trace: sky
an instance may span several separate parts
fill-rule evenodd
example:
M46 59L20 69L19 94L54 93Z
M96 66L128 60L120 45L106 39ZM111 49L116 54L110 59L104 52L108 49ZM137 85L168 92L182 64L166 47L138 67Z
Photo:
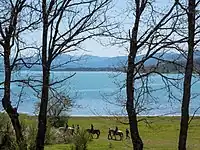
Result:
M127 51L122 47L114 46L104 46L96 41L94 40L91 40L87 41L83 43L83 47L84 47L86 51L81 52L84 54L96 56L107 57L111 57L122 56L127 55Z
M85 54L97 56L106 57L113 57L118 56L127 55L127 50L124 48L129 46L128 42L126 46L125 44L124 47L112 46L103 46L94 40L90 40L83 43L84 48L87 49L87 52L84 52ZM113 7L119 11L123 11L129 7L128 9L130 9L130 5L126 2L129 1L130 1L134 2L131 0L116 0L116 5ZM161 9L162 9L169 5L174 0L155 0L156 7L161 7ZM129 22L129 25L127 25L125 30L127 30L131 29L131 23L133 22L131 19ZM123 14L122 15L121 13L122 17L124 17ZM133 15L133 19L134 21L134 16ZM120 20L120 17L119 18Z
M111 45L113 46L103 46L98 42L94 40L91 40L87 41L83 44L85 49L89 50L87 51L89 52L84 52L87 54L97 56L105 57L109 57L122 56L127 55L127 51L122 47L115 46ZM114 12L118 14L118 13L122 14L120 12L124 10L127 6L126 0L114 0L114 7L112 9ZM120 21L120 17L119 17L117 21Z
M81 44L82 46L86 51L81 51L75 52L75 55L89 55L105 57L109 57L122 56L127 55L127 50L125 49L129 47L129 43L123 45L123 47L115 46L104 46L95 40L91 39L86 41ZM134 15L130 15L129 13L129 17L125 16L126 14L121 13L121 12L127 12L127 10L133 7L129 5L131 4L126 1L133 2L133 0L114 0L115 2L115 4L112 10L112 15L117 14L118 14L116 18L115 19L116 21L120 21L123 19L120 19L126 17L125 22L123 25L126 32L130 30L128 29L131 29L131 25L133 24L134 20ZM172 2L169 2L174 0L155 0L156 4L155 6L158 7L165 7L169 4ZM36 33L35 35L33 32L33 35L28 37L31 42L33 36L35 38L39 41L41 41L41 34Z

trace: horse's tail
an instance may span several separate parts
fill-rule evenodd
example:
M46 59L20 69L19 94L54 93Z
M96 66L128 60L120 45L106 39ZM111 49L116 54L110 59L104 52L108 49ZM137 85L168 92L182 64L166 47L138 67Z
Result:
M98 130L98 139L100 135L100 130Z

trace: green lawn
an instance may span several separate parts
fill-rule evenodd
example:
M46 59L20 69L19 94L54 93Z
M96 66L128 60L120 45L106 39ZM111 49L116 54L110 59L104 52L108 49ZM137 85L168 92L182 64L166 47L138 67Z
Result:
M143 140L144 144L144 149L149 150L173 150L177 149L178 138L179 132L179 125L180 117L147 117L148 124L143 121L139 121L139 126L140 134ZM89 150L111 150L109 149L116 150L131 150L131 141L129 140L118 141L108 140L107 137L108 128L113 126L113 128L117 125L119 129L125 132L125 129L128 128L128 125L125 125L113 118L105 117L73 117L69 119L69 125L75 124L79 124L83 128L90 128L90 124L93 123L94 127L101 130L101 134L99 139L94 139L89 145ZM190 124L189 128L188 137L188 150L200 150L200 117L196 117ZM61 144L59 145L50 145L45 147L45 150L70 150L70 145Z

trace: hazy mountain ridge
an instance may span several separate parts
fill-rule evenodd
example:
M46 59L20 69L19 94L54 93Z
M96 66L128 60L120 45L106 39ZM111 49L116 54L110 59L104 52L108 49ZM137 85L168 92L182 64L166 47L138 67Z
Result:
M95 56L87 55L85 55L80 57L80 60L73 62L67 64L57 68L58 69L73 68L120 68L126 66L127 66L127 56L106 57ZM174 61L183 63L186 62L186 58L181 55L182 54L175 53L171 52L173 53L168 53L162 54L164 53L158 53L153 56L155 57L170 61ZM77 55L73 57L69 55L62 55L61 57L56 59L53 63L54 66L58 65L59 63L66 62L68 59L72 57L72 59L78 59ZM144 62L145 67L146 66L151 66L157 64L158 60L154 58L151 58ZM200 62L200 52L196 52L194 55L195 62ZM145 55L141 55L136 57L136 62L140 61L144 56Z
M77 56L73 56L65 54L65 55L58 56L52 63L52 69L55 70L76 70L80 69L82 72L85 68L87 71L87 67L90 70L108 70L112 68L121 68L127 65L127 56L106 57L95 56L89 55ZM172 53L168 53L162 54L164 53L158 53L153 56L156 57L167 60L171 61L175 60L177 61L181 61L183 64L186 60L186 58L185 58L181 55L180 54L171 52ZM154 58L151 58L146 61L145 62L144 64L146 67L155 65L158 61L158 60ZM195 52L194 56L195 62L200 62L200 52ZM41 70L41 65L35 65L29 70ZM33 57L33 58L24 59L26 63L27 62L34 62L38 59ZM144 56L145 55L141 55L136 57L136 62L141 60ZM0 62L1 62L0 69L1 70L3 70L3 61L1 57ZM23 67L21 68L26 70L28 69L24 67ZM40 60L39 62L36 63L40 63Z

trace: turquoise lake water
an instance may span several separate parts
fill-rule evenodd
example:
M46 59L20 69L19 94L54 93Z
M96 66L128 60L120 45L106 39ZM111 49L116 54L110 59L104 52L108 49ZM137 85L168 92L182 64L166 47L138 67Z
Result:
M126 75L117 73L107 72L76 72L76 75L61 84L58 84L54 86L60 90L70 94L70 95L75 103L75 106L70 113L72 115L84 116L97 115L110 115L117 114L119 115L126 114L126 112L122 105L123 105L126 99L125 94L125 88L120 89L125 82ZM182 80L176 82L171 80L171 83L179 87L179 89L172 86L167 87L160 76L156 75L152 75L148 80L149 84L149 92L151 95L140 97L141 105L143 110L138 114L143 115L180 115L180 110L182 95ZM26 87L24 90L22 97L22 101L19 105L19 111L31 114L33 114L34 110L34 103L38 100L34 91ZM199 95L200 91L200 82L198 82L199 78L198 76L194 76L193 79L192 94L190 114L196 111L200 105ZM26 78L31 75L35 79L41 79L41 72L37 71L23 71L14 75L13 79L22 78ZM69 72L61 71L63 72L55 71L57 72L52 72L51 77L52 82L62 79L68 76L74 72ZM12 103L17 106L17 102L21 88L16 84L12 84ZM182 76L178 74L170 74L166 77L177 77L181 78ZM142 81L136 81L136 88L140 87ZM33 83L38 85L37 89L41 88L38 83L35 82ZM1 73L1 79L3 79L3 73ZM197 111L196 114L199 115L200 111ZM135 94L138 96L138 93Z

